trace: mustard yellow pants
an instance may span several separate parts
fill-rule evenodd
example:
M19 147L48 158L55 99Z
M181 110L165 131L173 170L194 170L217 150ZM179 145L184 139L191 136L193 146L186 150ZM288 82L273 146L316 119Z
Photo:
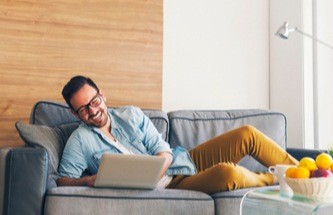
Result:
M297 165L298 161L290 155L272 140L261 132L252 126L247 125L230 131L216 137L204 143L199 145L189 152L197 168L197 174L190 176L185 176L181 175L175 176L167 188L196 190L211 194L216 192L251 187L270 185L274 184L274 177L269 173L261 173L253 172L237 164L244 156L249 155L253 157L262 164L267 167L272 165L281 164L290 164Z

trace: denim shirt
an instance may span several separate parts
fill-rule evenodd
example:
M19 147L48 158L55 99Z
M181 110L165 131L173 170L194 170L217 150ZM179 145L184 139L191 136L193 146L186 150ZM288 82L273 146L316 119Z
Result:
M169 144L165 142L151 121L139 108L130 106L117 109L109 109L108 114L111 120L111 134L122 144L135 154L150 155L155 155L161 152L168 152L172 154L173 160L166 173L168 175L192 175L196 173L196 168L187 150L179 146L175 148L171 149ZM82 173L86 171L91 174L96 174L98 170L99 164L102 154L106 152L111 153L123 153L112 143L113 142L102 133L99 128L82 123L72 134L68 140L64 149L61 161L59 167L59 175L63 177L77 178L81 177Z

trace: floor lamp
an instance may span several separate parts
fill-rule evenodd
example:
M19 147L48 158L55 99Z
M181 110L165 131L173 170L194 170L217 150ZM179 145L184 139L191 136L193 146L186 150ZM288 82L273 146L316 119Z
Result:
M333 46L330 45L308 34L298 29L297 27L291 28L287 27L289 26L289 24L288 22L284 22L283 24L278 30L275 34L275 35L279 36L279 37L284 39L288 39L290 31L291 32L296 32L300 33L305 36L310 38L319 43L329 48L333 49Z
M289 24L288 22L284 22L283 24L274 35L278 36L283 39L288 39L290 31L291 32L297 32L305 36L310 38L315 41L331 49L333 49L333 46L314 37L300 30L296 27L292 28L289 28ZM317 78L318 79L315 69L314 71L314 85L315 83L314 92L314 99L315 103L314 106L315 133L314 132L315 138L315 144L318 144L318 119L318 90L317 88L318 82Z

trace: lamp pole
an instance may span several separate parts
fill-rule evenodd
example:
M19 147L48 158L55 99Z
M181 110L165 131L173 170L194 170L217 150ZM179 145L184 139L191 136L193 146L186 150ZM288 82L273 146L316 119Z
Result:
M300 30L296 27L294 29L295 31L300 33L307 37L308 37L314 40L314 41L319 43L329 48L333 49L333 46L329 45L329 44L318 39L312 36L311 35L304 32Z

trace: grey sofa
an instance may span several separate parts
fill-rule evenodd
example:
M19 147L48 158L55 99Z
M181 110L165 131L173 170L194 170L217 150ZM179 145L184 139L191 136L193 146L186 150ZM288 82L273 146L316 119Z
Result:
M25 144L25 147L15 148L4 148L0 150L0 203L0 212L5 215L24 214L151 214L239 214L240 203L243 195L252 188L233 191L221 192L210 195L196 191L186 190L161 189L153 190L117 189L107 189L84 187L57 187L55 181L57 174L57 168L64 144L72 131L78 126L79 121L72 116L67 105L59 103L42 101L37 103L33 108L30 119L30 124L17 123L16 126ZM144 110L145 114L150 118L164 138L173 147L179 145L189 149L221 133L245 124L253 125L277 142L281 147L286 148L286 119L283 114L266 110L240 110L218 111L176 111L168 113L156 110ZM246 157L238 163L254 171L268 171L265 167L250 157ZM291 152L300 157L308 154L314 156L320 152L314 150L310 151L291 149Z

